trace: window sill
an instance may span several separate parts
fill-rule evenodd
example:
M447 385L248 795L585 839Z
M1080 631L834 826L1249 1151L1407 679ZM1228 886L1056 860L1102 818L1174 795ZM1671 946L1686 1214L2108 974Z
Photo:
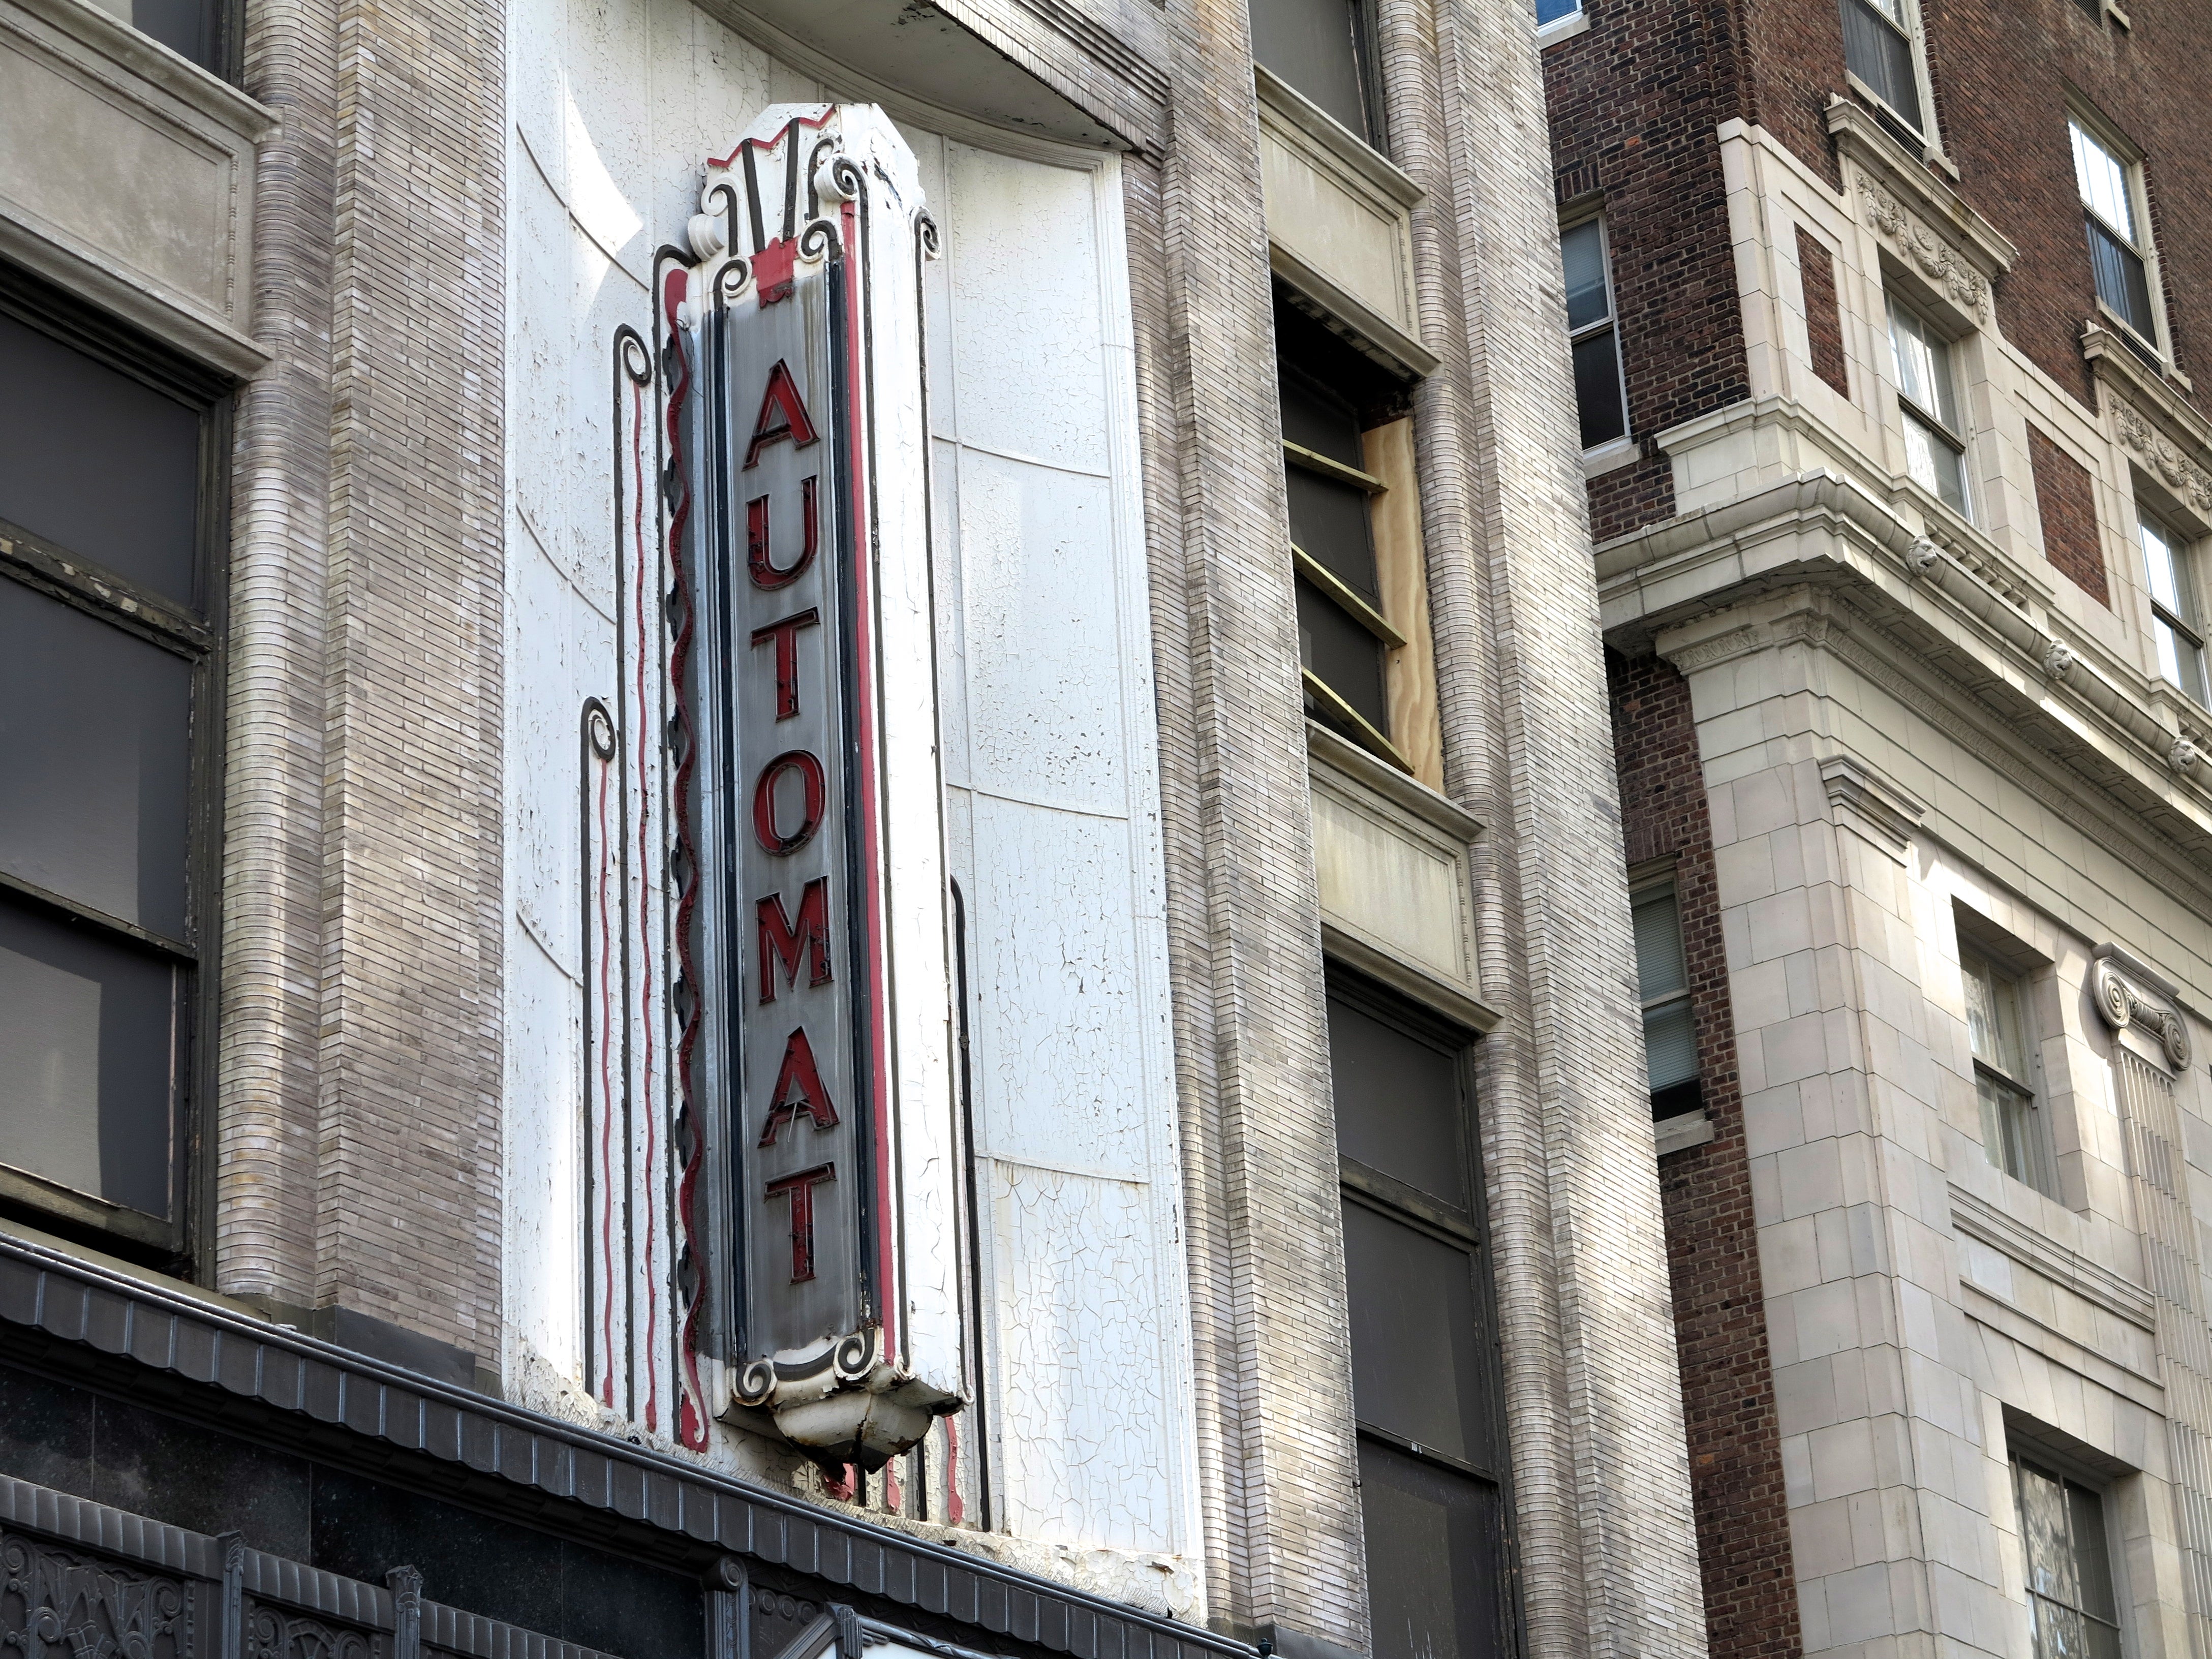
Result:
M1538 27L1535 39L1540 52L1589 32L1591 26L1587 11L1579 10Z
M1654 1126L1656 1155L1662 1157L1709 1143L1715 1139L1716 1132L1708 1113L1701 1109L1657 1121Z
M2154 339L2139 331L2100 296L2094 301L2095 314L2092 325L2099 326L2124 345L2135 350L2144 366L2193 394L2193 383L2174 363L2170 355Z
M1581 459L1585 479L1595 478L1632 465L1642 458L1642 441L1632 436L1626 436L1581 452Z

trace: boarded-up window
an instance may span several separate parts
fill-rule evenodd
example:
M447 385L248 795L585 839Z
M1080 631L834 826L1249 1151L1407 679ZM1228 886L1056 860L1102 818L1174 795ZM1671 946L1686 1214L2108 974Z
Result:
M1842 333L1833 254L1801 226L1797 228L1796 239L1803 303L1812 365L1816 374L1842 396L1850 397L1848 370Z
M2087 470L2033 424L2027 428L2046 559L2099 603L2110 606L2109 590L2095 510L2093 483Z

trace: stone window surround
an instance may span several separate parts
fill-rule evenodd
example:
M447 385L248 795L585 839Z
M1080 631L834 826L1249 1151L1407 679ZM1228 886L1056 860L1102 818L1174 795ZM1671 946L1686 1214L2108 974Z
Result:
M238 379L252 378L269 360L269 352L252 337L249 306L256 151L278 131L277 113L86 0L8 0L0 6L0 50L25 53L121 110L142 128L161 135L199 158L222 157L230 176L221 292L192 293L149 272L146 252L128 238L95 222L62 223L9 197L8 179L0 174L0 254L70 289L180 350Z

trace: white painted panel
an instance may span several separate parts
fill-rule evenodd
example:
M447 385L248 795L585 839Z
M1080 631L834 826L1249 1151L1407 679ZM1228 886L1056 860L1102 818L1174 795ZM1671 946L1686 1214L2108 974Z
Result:
M1122 820L1076 815L980 796L972 802L975 870L970 880L970 978L979 1006L973 1056L988 1150L999 1156L1143 1179L1147 1174L1145 1060L1136 979L1137 950L1129 827Z
M1106 387L1099 358L1103 331L1093 174L1090 171L1047 166L948 143L945 145L949 260L960 435L966 443L1103 475L1109 466Z
M1160 1338L1178 1314L1162 1304L1160 1240L1148 1193L1134 1184L999 1163L993 1176L993 1224L1004 1387L995 1429L1004 1462L1006 1524L1016 1534L1049 1541L1101 1543L1128 1549L1155 1549L1176 1534L1170 1389L1182 1387L1162 1364Z
M1107 482L964 449L957 471L964 627L963 653L969 678L969 781L977 788L1094 813L1127 811L1127 713L1122 702L1111 486Z

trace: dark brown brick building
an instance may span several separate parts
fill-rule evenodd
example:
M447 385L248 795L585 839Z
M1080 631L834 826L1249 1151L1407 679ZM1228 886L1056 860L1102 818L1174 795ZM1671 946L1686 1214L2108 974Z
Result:
M2206 328L2212 282L2212 143L2201 114L2212 6L2139 0L1538 0L1565 279L1604 622L1711 1644L1717 1656L1887 1651L1917 1643L2014 1656L2157 1652L2197 1607L2173 1563L2209 1559L2195 1373L2175 1358L2203 1331L2203 1302L2152 1307L2161 1223L2189 1234L2183 1159L2156 1174L2161 1135L2199 1133L2212 1099L2176 1052L2147 1059L2097 1001L2116 973L2203 1008L2212 913L2205 620L2212 605L2212 421Z

